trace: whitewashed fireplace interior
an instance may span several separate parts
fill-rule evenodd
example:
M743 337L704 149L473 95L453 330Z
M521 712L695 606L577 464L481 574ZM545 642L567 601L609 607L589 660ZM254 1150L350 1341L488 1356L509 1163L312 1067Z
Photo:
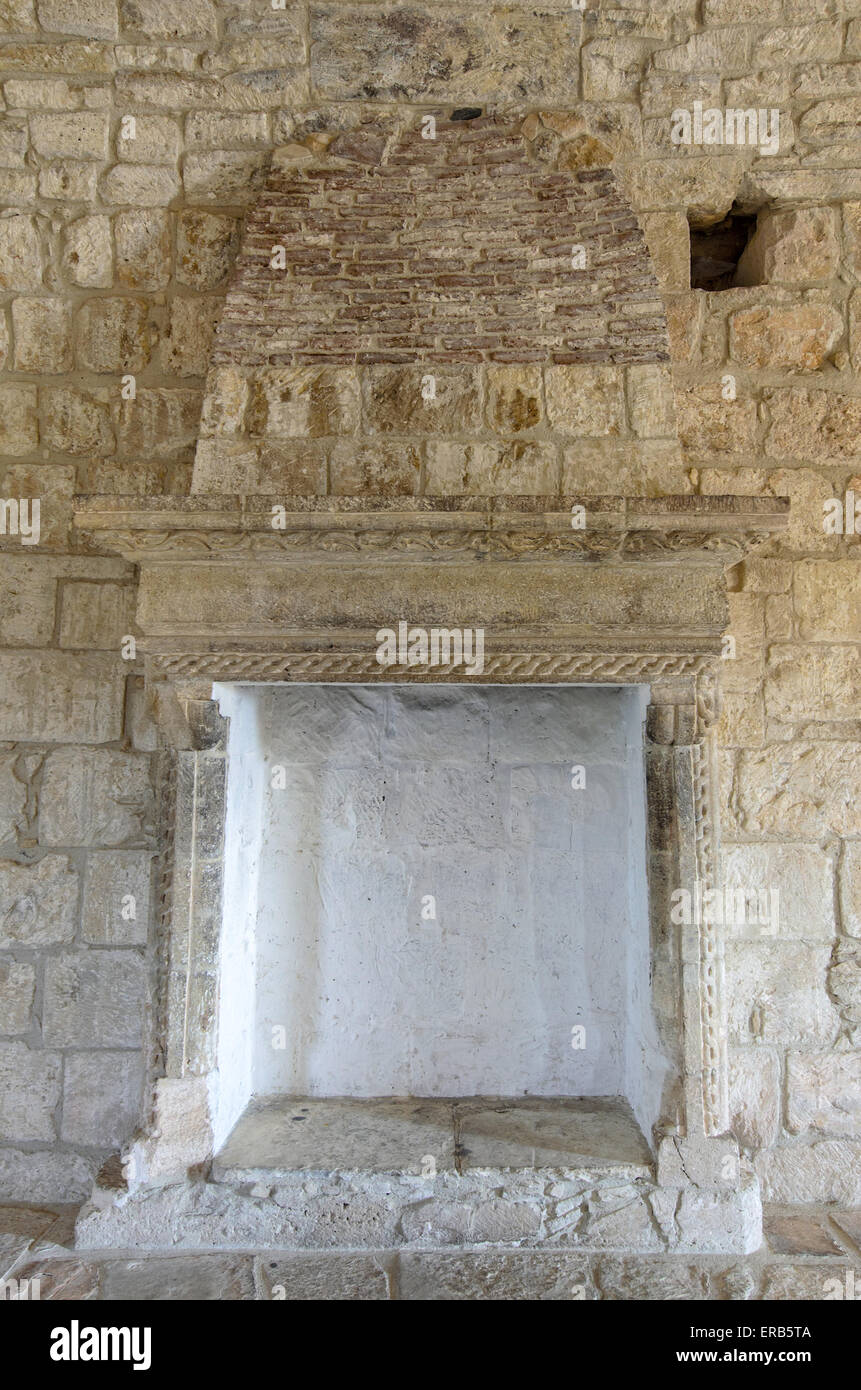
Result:
M312 1097L609 1097L629 1102L644 1134L650 1135L660 1107L664 1061L651 1014L643 725L647 703L643 687L427 685L217 685L213 693L230 722L214 1140L218 1148L250 1101L273 1096Z

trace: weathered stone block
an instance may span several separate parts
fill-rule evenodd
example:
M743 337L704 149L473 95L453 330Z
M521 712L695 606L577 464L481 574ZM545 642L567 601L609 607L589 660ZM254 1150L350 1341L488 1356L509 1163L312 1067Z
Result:
M536 493L541 494L557 494L559 490L559 464L556 446L543 441L519 440L506 445L491 443L464 444L456 441L433 440L428 443L426 451L426 492L430 495L444 495L454 493L482 495Z
M255 112L228 114L201 111L191 113L187 118L185 132L188 147L210 147L221 149L237 146L253 146L266 145L269 141L269 115L264 112Z
M229 203L239 201L246 197L250 186L254 186L265 167L265 156L263 152L251 151L220 150L186 155L183 164L183 184L186 197L190 201L205 199Z
M112 1261L106 1266L103 1297L110 1301L214 1301L249 1300L255 1297L251 1260L247 1256L194 1255L165 1258L149 1258L134 1262ZM308 1256L311 1261L335 1263L338 1256ZM288 1292L286 1298L332 1296L324 1293L303 1295ZM358 1257L366 1270L375 1266L372 1258Z
M366 369L363 378L363 427L368 433L437 434L442 430L453 433L477 432L481 429L480 380L478 372L470 368L440 368L432 365L425 370L419 367L379 367ZM433 376L433 396L423 392L423 378Z
M794 596L800 638L817 641L852 641L861 631L861 566L854 560L811 560L798 563L794 573Z
M779 1044L794 1044L800 1035L825 1045L834 1042L839 1024L839 1018L827 990L827 971L830 954L829 947L769 940L765 942L729 942L726 949L726 990L730 1033L740 1043L752 1042L756 1038Z
M596 39L584 45L582 52L583 80L583 94L587 100L601 101L623 99L632 100L637 90L650 46L641 38L625 36L611 39Z
M861 1205L861 1143L843 1139L828 1139L808 1144L797 1142L762 1152L756 1156L754 1166L762 1186L763 1200L770 1202L808 1204L832 1202L851 1207Z
M558 1251L524 1251L452 1253L430 1252L403 1252L398 1259L398 1298L409 1301L515 1301L569 1301L595 1296L587 1259L581 1255Z
M169 281L171 264L169 215L161 210L137 210L118 214L115 220L115 233L118 282L133 289L163 289Z
M722 748L745 746L761 746L764 738L764 719L761 698L746 690L731 691L726 689L723 694L721 714L718 726L718 739Z
M137 1052L98 1051L70 1054L65 1058L62 1119L60 1137L66 1143L114 1149L120 1148L131 1135L139 1118L143 1075L142 1056Z
M24 1033L29 1031L31 1024L31 1014L35 993L35 970L32 965L13 961L0 961L0 1031L6 1034Z
M663 291L668 293L689 291L690 287L690 230L687 218L682 211L653 212L642 217L642 226L656 275ZM667 109L667 115L678 103L674 100Z
M776 915L772 913L770 904L766 914L769 920L767 924L726 924L726 935L765 936L829 942L836 931L833 902L834 855L813 846L771 844L726 845L723 854L723 885L725 889L742 889L753 895L777 893Z
M38 16L42 29L50 32L77 35L95 39L112 39L118 36L117 0L81 0L71 7L63 0L38 0Z
M81 1202L90 1195L96 1161L69 1152L25 1149L0 1148L0 1187L9 1202L34 1203Z
M111 227L110 218L101 214L83 216L68 224L64 234L62 260L63 272L75 286L101 288L111 286L113 277L112 262Z
M71 336L71 307L59 297L43 298L21 297L12 302L12 316L15 347L15 369L24 372L55 374L70 370L72 365Z
M62 1064L58 1053L46 1051L34 1051L21 1042L1 1042L0 1047L0 1139L17 1142L52 1141L57 1137L54 1115L60 1097Z
M330 488L333 495L350 495L373 494L386 497L403 494L418 493L421 465L421 457L418 448L412 444L399 442L395 445L384 442L370 446L363 446L351 440L338 440L329 451Z
M861 836L861 808L858 803L859 753L857 745L833 742L815 744L794 742L760 751L744 750L739 754L726 827L736 824L752 834L800 836L812 841L828 834Z
M35 219L22 214L14 213L0 217L0 288L16 292L39 289L42 284L42 253Z
M129 632L133 617L133 596L130 590L115 584L81 581L65 582L62 595L60 633L60 646L66 648L93 648L116 652L120 650L122 636Z
M83 392L70 387L43 388L42 399L44 422L44 443L52 450L77 456L106 455L114 451L114 438L108 405L109 387L101 392Z
M117 415L118 453L129 458L166 458L193 445L197 439L202 397L199 390L148 388L138 388L135 401L121 401ZM220 490L232 490L226 487Z
M740 285L770 284L803 285L822 283L836 273L840 252L835 210L827 207L779 211L765 208L758 217L756 230L740 260L736 281Z
M769 647L765 684L765 706L767 714L776 719L788 722L807 720L852 720L857 716L859 692L861 688L861 653L856 647L837 645L806 645L791 643L774 643Z
M52 741L62 743L88 743L109 742L121 736L123 674L120 660L96 654L77 656L53 650L28 653L9 651L0 654L0 720L8 738L26 741Z
M0 590L4 594L3 608L0 612L0 639L4 644L14 647L30 646L37 647L48 645L53 635L56 588L56 568L41 556L5 552L0 557Z
M180 181L176 172L166 166L122 163L111 169L102 179L102 193L106 202L122 205L162 208L180 193Z
M787 1054L788 1127L791 1132L798 1133L811 1130L824 1136L855 1138L861 1129L861 1052L857 1051L830 1053L805 1053L791 1052Z
M147 942L151 875L151 854L146 851L102 851L89 854L87 862L82 928L84 939L94 944L119 946L143 945Z
M55 159L43 165L39 172L39 197L68 202L93 203L97 196L97 183L100 165L94 161L87 162L68 159L63 160Z
M779 1055L775 1049L761 1046L734 1047L729 1050L729 1089L730 1129L743 1147L754 1149L768 1148L776 1141L779 1132L781 1108L781 1080Z
M676 433L675 404L672 376L669 367L659 364L643 364L628 367L626 375L629 421L634 434L641 438L674 438Z
M624 1258L603 1256L595 1262L594 1278L601 1300L627 1301L656 1300L673 1300L696 1301L711 1297L709 1271L679 1259L660 1260L646 1257L634 1257Z
M67 1047L134 1048L141 1044L145 987L144 962L137 952L106 950L100 951L67 952L47 959L45 969L45 994L43 1008L43 1037L47 1046Z
M807 1262L802 1261L771 1263L764 1268L760 1298L764 1301L833 1301L839 1291L839 1298L851 1297L850 1289L854 1291L857 1287L858 1275L846 1259L840 1261L819 1259Z
M150 41L154 39L206 38L215 36L217 32L217 12L212 0L121 0L120 9L121 23L123 30L138 32Z
M836 941L828 974L829 988L845 1023L852 1029L861 1028L861 945L854 939L840 937Z
M748 453L756 450L757 404L740 392L734 401L723 399L721 382L705 386L679 390L676 398L679 434L682 444L689 449L713 452Z
M578 94L577 70L571 55L577 51L581 23L579 11L553 12L546 5L533 11L494 5L484 8L481 15L411 6L393 12L377 5L312 4L311 9L311 75L318 96L329 101L373 97L380 100L440 98L447 102L495 100L503 71L506 85L524 97L567 106Z
M265 1299L354 1301L385 1300L391 1297L394 1257L391 1251L378 1254L307 1251L275 1257L261 1257L257 1264L258 1296ZM408 1296L401 1292L400 1297Z
M15 769L17 758L14 754L0 754L0 841L5 841L14 837L16 828L24 823L27 798L26 773L19 778L16 774Z
M151 348L148 320L148 304L142 300L116 297L90 300L79 309L77 317L78 339L78 360L83 367L94 372L114 373L135 372L141 370L149 360Z
M175 165L182 148L180 127L176 120L170 117L145 114L134 116L135 126L126 128L128 133L124 134L122 124L118 133L115 146L118 159L136 164Z
M180 215L177 233L177 280L197 290L212 290L223 284L233 263L238 245L238 223L235 218L197 210L186 210Z
M108 153L108 118L106 114L95 112L77 112L73 113L41 114L32 116L30 120L31 139L37 154L47 158L70 158L78 160L106 160Z
M66 857L48 854L32 866L10 861L0 861L0 946L7 949L17 946L32 948L69 942L75 936L79 891L78 873Z
M15 33L38 32L38 27L36 17L35 0L0 0L0 18L3 30L9 33Z
M548 419L551 425L558 433L569 436L597 437L624 433L625 408L624 403L624 374L621 369L611 365L576 364L551 366L545 369L545 380Z
M39 440L39 431L37 419L38 393L36 386L17 383L0 386L0 455L15 455L29 453L37 447Z
M487 398L485 410L487 427L504 436L530 431L540 424L543 418L541 373L538 366L516 366L491 365L486 368L486 388Z
M359 423L359 384L356 372L349 368L286 368L260 371L251 379L244 427L251 433L271 436L312 437L354 433Z
M149 759L138 755L100 749L70 748L51 751L46 760L40 795L40 842L50 845L116 846L130 840L139 842L143 837L150 796Z
M858 139L858 122L861 105L857 96L822 100L812 105L804 113L799 123L799 134L807 142L814 146L850 143Z
M840 877L840 900L843 929L854 937L861 937L861 843L854 841L845 845L842 859Z
M246 375L229 366L219 366L210 369L207 378L201 416L201 435L236 434L244 429L245 416L249 398L249 380Z
M859 454L859 431L861 427L861 400L855 397L819 391L808 392L798 389L776 389L765 394L771 423L766 442L766 452L776 457L792 457L814 459L818 462L833 459L853 458Z
M730 357L748 368L816 371L820 369L844 332L843 320L838 311L828 304L808 301L793 305L761 305L734 313L730 318Z
M163 345L163 359L165 371L180 376L204 377L207 371L216 319L222 302L214 297L176 298L172 301L169 331Z
M833 478L812 468L788 467L769 472L764 478L759 477L757 486L772 495L787 497L791 503L785 538L786 549L810 552L834 552L834 539L825 531L823 520L826 515L826 503L836 494Z

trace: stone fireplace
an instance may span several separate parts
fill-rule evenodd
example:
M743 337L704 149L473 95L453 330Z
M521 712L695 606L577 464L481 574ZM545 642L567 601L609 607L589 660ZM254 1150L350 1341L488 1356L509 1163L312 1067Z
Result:
M726 1039L720 926L710 921L673 924L672 891L719 883L718 817L713 769L722 631L726 624L724 567L786 522L785 503L745 498L288 499L285 525L272 528L272 498L203 496L181 499L92 498L80 504L79 528L140 564L139 616L151 695L162 729L162 918L152 1021L152 1108L126 1160L127 1192L97 1196L78 1226L83 1243L302 1246L562 1241L586 1248L749 1250L759 1245L759 1192L726 1131ZM483 630L483 670L470 680L459 663L382 664L380 633L404 620L415 629ZM587 526L571 527L581 505Z
M535 122L470 119L368 125L277 150L246 226L212 350L190 496L79 498L76 522L82 540L138 565L137 626L150 699L161 729L161 906L152 994L149 1107L125 1160L122 1190L97 1189L77 1228L83 1245L297 1248L548 1243L595 1249L749 1251L761 1241L759 1190L729 1134L722 929L714 919L673 917L674 895L720 885L714 731L727 606L724 570L787 521L783 500L694 495L676 435L664 313L642 232L607 168L561 165Z

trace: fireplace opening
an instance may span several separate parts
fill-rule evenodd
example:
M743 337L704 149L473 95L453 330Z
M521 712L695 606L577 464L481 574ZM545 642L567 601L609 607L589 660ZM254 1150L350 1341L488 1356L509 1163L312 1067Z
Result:
M402 1166L420 1168L423 1132L430 1150L490 1144L514 1166L536 1149L623 1162L645 1161L665 1069L651 1012L643 731L644 687L381 685L217 686L220 709L230 719L218 1008L218 1087L215 1126L221 1164L244 1170L307 1167L310 1150L328 1166L369 1164L376 1152L402 1147Z

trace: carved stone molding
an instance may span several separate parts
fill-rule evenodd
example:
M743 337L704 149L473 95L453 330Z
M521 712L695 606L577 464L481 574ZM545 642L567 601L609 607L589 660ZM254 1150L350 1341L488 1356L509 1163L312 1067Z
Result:
M162 681L195 678L224 682L290 681L313 682L365 682L379 680L389 682L394 678L412 682L464 680L462 667L450 664L428 669L409 668L395 671L380 665L370 651L318 652L266 652L221 650L210 653L154 655L149 661L152 679ZM529 683L548 682L647 683L662 677L696 676L708 658L695 654L679 653L663 654L587 652L514 652L493 653L487 657L481 677L472 678L479 682Z
M220 560L347 556L403 561L410 558L591 561L604 558L626 561L683 559L714 564L731 564L786 523L786 509L781 499L684 497L664 499L572 498L502 498L412 499L324 498L243 498L241 509L231 507L232 498L142 498L92 497L80 499L75 521L81 533L137 562L181 557Z

